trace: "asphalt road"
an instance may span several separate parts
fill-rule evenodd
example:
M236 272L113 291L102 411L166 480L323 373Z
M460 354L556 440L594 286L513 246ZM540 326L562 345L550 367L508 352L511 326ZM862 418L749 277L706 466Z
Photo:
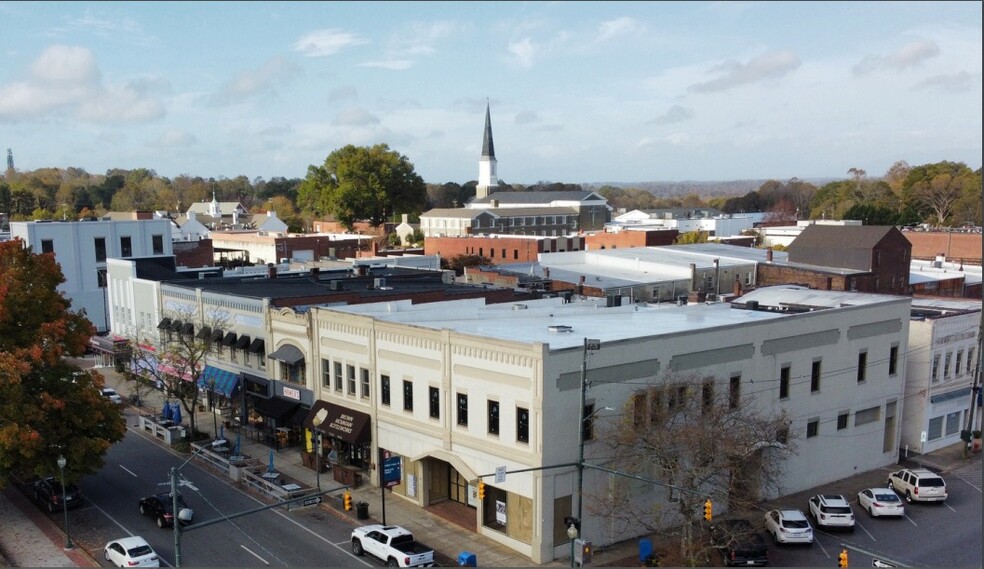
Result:
M811 546L773 544L769 535L770 566L797 566L836 567L841 549L848 549L849 567L872 567L874 558L897 566L926 567L981 567L982 496L980 462L945 475L949 496L945 503L921 503L905 504L905 518L872 518L857 505L857 491L867 487L886 487L888 473L901 467L895 466L822 487L819 491L843 495L851 501L856 518L856 527L853 532L822 530L815 529L815 543ZM782 499L783 504L808 512L808 495L798 495Z
M281 507L277 507L185 532L181 536L181 565L222 567L317 566L351 567L376 565L349 553L351 524L317 508L288 511ZM171 466L179 466L186 460L132 431L107 454L105 465L98 474L86 477L80 483L84 497L84 506L69 511L72 538L105 566L102 549L107 541L129 535L139 535L145 538L160 556L163 565L175 565L174 530L158 528L154 519L140 515L137 504L141 497L169 490L169 474ZM200 468L193 462L182 467L180 492L195 514L194 522L199 523L258 508L269 503L240 490L227 479Z

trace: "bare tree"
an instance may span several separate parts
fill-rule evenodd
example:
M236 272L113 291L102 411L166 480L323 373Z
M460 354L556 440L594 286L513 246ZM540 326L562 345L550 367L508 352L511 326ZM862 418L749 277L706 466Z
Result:
M694 532L703 516L704 502L710 498L716 514L724 510L741 511L761 499L764 492L778 492L785 459L795 451L788 434L789 420L785 412L760 412L752 399L739 397L736 389L711 377L678 377L668 373L661 384L636 393L627 404L620 423L599 436L611 449L610 461L623 473L657 481L653 484L627 477L614 476L608 499L594 499L599 515L608 516L623 526L643 527L653 532L669 532L676 526L680 532L680 561L687 566L705 565L711 548L707 539L695 539ZM716 393L722 385L729 386L726 393ZM647 492L651 499L641 499Z
M938 174L930 179L917 183L915 187L917 198L921 203L933 210L936 217L938 226L944 225L945 221L953 212L954 205L960 198L963 191L965 178L961 176L955 176L950 173L944 172Z
M157 330L150 331L142 330L135 332L131 338L131 360L134 372L130 377L135 381L149 382L164 390L167 398L179 401L188 417L192 438L198 433L195 411L201 396L199 383L209 357L213 352L223 349L215 332L223 330L226 316L214 314L204 326L195 325L201 322L194 312L178 310L167 313Z

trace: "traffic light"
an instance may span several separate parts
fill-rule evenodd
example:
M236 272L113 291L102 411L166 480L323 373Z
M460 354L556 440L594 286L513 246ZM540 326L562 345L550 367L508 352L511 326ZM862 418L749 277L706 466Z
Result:
M352 510L352 497L350 491L346 490L343 495L343 505L345 510L348 511Z
M704 504L704 518L707 522L712 520L712 503L710 499L707 499Z
M843 549L839 555L838 567L843 568L848 568L848 554L847 549Z
M482 501L485 497L485 484L481 479L478 483L478 498Z

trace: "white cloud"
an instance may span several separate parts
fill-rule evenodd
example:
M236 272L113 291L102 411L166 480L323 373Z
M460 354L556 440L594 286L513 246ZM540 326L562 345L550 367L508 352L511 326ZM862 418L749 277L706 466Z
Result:
M186 131L178 129L172 129L167 131L149 144L154 147L187 147L196 143L197 139L194 135Z
M234 104L248 99L259 94L269 94L275 92L277 87L290 82L299 72L299 67L285 58L278 56L265 61L258 69L240 71L231 79L223 84L219 89L210 99L211 104L220 105Z
M378 124L380 121L378 117L367 111L361 108L357 108L353 107L339 112L332 124L338 126L363 126L373 124Z
M530 38L524 38L521 40L509 43L507 47L509 53L513 55L520 66L527 69L533 67L533 60L536 52L536 48Z
M866 56L851 69L855 75L862 75L886 69L901 71L911 67L917 67L927 60L939 56L941 52L940 47L932 40L920 40L907 44L896 51L887 55L870 54Z
M603 42L617 37L634 33L642 29L640 25L634 20L628 17L620 17L615 19L602 22L599 26L598 34L596 40L598 42Z
M779 51L760 55L753 58L744 64L734 60L729 60L714 67L711 71L723 74L716 79L702 83L691 85L689 89L695 92L709 92L724 91L736 86L753 83L786 75L797 69L802 64L796 55L788 51Z
M927 78L915 84L912 88L913 91L928 89L940 89L951 92L968 92L976 85L980 85L980 75L975 82L973 75L965 71L962 71L954 74L944 75L938 75Z
M329 92L328 97L329 102L336 102L349 99L356 99L358 95L357 90L353 85L345 85L333 89Z
M408 69L413 66L413 61L409 60L389 60L366 61L357 65L361 67L379 68L393 70L403 70Z
M533 111L525 110L517 113L514 119L514 124L527 124L534 123L539 121L539 117L537 113Z
M45 49L29 66L26 77L0 86L0 120L18 121L41 117L49 114L66 113L82 120L99 123L121 123L144 122L162 117L166 112L164 105L151 91L162 83L139 79L116 85L103 83L99 69L92 52L85 48L55 44Z
M662 125L676 123L688 120L694 117L694 113L692 109L685 108L679 105L673 105L663 114L648 122L652 124Z
M310 57L319 57L332 55L347 47L367 44L369 41L355 34L336 29L323 29L310 32L302 36L292 46L294 50Z

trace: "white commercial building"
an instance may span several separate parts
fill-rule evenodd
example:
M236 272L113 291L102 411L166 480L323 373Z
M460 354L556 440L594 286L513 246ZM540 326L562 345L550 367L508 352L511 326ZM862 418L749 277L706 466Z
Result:
M750 397L750 404L763 411L785 409L792 419L788 433L798 452L784 464L783 495L896 462L897 458L910 305L909 298L812 290L790 285L755 290L733 303L605 307L604 302L564 302L561 298L491 305L469 300L414 305L408 301L312 308L310 354L315 398L334 406L356 409L372 423L370 462L385 452L402 458L402 480L393 492L422 506L449 500L474 511L479 532L541 563L568 555L569 542L563 520L576 509L576 468L545 468L577 461L581 417L608 407L619 410L650 386L659 386L666 371L714 379L716 393ZM582 531L597 547L645 533L589 513L582 522ZM582 496L604 496L610 487L610 475L586 469ZM584 458L603 465L604 445L588 439ZM580 407L582 363L586 361L586 406ZM477 499L474 482L485 475L486 499ZM600 411L592 419L597 424L618 419ZM653 490L644 499L665 500L665 491ZM494 481L489 475L500 469L514 473ZM587 357L586 340L590 337L598 345Z
M58 288L72 303L71 310L83 310L99 333L110 330L106 284L107 259L173 255L170 221L165 219L148 219L143 220L39 221L11 223L12 237L21 239L36 253L53 253L66 280Z

